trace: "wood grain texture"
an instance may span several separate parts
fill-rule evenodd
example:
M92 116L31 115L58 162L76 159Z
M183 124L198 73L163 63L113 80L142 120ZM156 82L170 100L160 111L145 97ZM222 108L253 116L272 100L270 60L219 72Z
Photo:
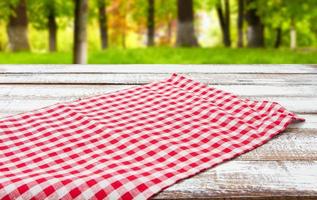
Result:
M14 73L12 74L0 73L0 84L9 84L7 83L16 84L118 84L122 85L126 84L135 85L148 83L154 81L163 80L171 76L167 73L156 73L158 74L148 73L122 74L104 73L69 73L66 75L63 73L48 73L50 74L42 73ZM185 73L186 76L193 79L207 84L220 85L317 85L317 74L225 74L203 73Z
M1 65L0 70L0 117L28 111L53 104L105 93L136 86L142 84L167 78L172 73L181 73L191 78L205 83L223 90L237 94L243 98L249 98L253 100L264 100L275 101L306 119L305 123L291 124L288 129L264 145L235 159L180 182L166 189L154 197L154 199L279 199L317 199L317 65L167 65L67 65Z
M287 160L290 161L292 160L297 161L301 160L304 161L317 160L317 133L312 129L308 129L304 130L302 129L288 128L288 129L264 145L254 150L242 155L234 160L257 161L283 161Z
M49 94L52 96L57 96L61 95L66 96L87 96L105 93L128 88L136 86L137 85L36 85L13 85L8 84L4 85L0 85L0 95L4 95L9 93L13 93L27 94L31 95L34 94L36 95ZM217 85L216 88L231 92L240 96L251 96L274 97L278 96L283 97L317 97L317 86L284 86L250 85ZM52 90L57 92L51 92ZM214 85L210 85L211 87Z
M316 74L317 70L316 65L258 65L260 64L254 65L202 65L180 64L177 65L173 64L155 64L133 65L135 64L123 65L118 64L116 65L4 65L0 66L0 72L8 74L9 73L55 73L66 73L64 74L73 73L126 73L130 74L139 73L206 73L218 73L222 74L229 73L233 73L237 74L244 73L257 73L255 74L264 73L292 73L299 74L297 73L310 74Z
M312 196L317 197L317 172L317 161L234 161L230 161L185 180L168 188L153 198L156 199L175 199L220 198L224 197L228 198L241 197L239 198L260 197L283 196Z

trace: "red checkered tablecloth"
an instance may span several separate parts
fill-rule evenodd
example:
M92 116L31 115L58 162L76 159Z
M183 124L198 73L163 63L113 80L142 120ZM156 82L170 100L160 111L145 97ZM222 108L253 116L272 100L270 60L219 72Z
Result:
M173 74L169 79L80 100L58 104L34 111L0 119L0 199L147 199L167 187L182 179L189 177L264 144L273 137L282 132L293 120L303 120L285 109L277 103L265 101L252 101L245 99L241 99L234 95L205 85L177 74Z

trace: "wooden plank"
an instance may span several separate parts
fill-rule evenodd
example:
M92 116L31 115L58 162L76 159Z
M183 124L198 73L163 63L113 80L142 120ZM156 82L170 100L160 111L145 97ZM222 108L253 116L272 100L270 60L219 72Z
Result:
M247 153L242 155L234 160L249 161L269 160L282 161L287 161L285 160L292 161L305 160L309 161L313 160L317 161L317 129L297 129L289 128L284 132L260 147Z
M22 94L12 93L5 95L0 95L0 112L4 112L13 113L29 111L35 109L36 109L57 103L71 101L87 95L77 95L73 94L72 96L63 95L65 96L54 96L54 94L41 94L41 91L38 91L38 93L24 95ZM274 101L279 103L287 109L296 113L317 113L317 97L312 98L306 97L249 97L249 99L254 100L260 100L258 101L265 100Z
M300 195L292 196L261 196L263 197L256 196L250 197L252 196L244 197L233 197L229 198L225 197L227 195L223 195L223 197L211 197L203 198L205 197L199 198L177 198L178 199L181 200L239 200L237 199L242 200L316 200L317 198L316 196L298 196ZM164 200L177 200L174 198L164 198Z
M1 65L0 69L0 73L45 73L130 73L175 73L173 72L182 73L221 73L219 74L228 73L303 73L316 74L317 72L316 65L190 65L180 64L182 65L163 64L137 65L133 64L131 65Z
M166 189L152 199L195 199L202 198L206 199L227 198L247 198L281 196L285 197L298 196L312 196L317 197L317 161L230 161L213 168L176 184Z
M317 129L317 116L316 114L300 114L297 116L299 116L305 119L306 121L302 123L298 123L292 124L288 127L292 128L309 129ZM315 131L317 134L317 130Z
M317 113L317 98L315 97L248 97L249 99L254 100L261 101L266 100L268 101L277 102L287 109L294 112L299 113Z
M135 85L0 85L0 96L16 95L23 96L41 96L46 95L52 97L58 97L62 96L73 97L78 97L88 96L106 93L128 88L135 87ZM236 94L239 94L239 96L246 96L269 97L317 97L317 87L311 86L278 86L256 85L219 85L217 86L213 86L219 89ZM210 85L211 87L214 85Z
M125 85L123 84L135 85L148 83L154 81L163 80L171 76L163 73L157 74L126 74L86 73L72 73L66 75L62 73L56 74L47 73L49 74L41 73L38 74L34 73L21 73L19 74L0 74L0 84L118 84ZM184 74L188 77L207 84L220 85L317 85L317 74L212 74L214 73L203 74L199 73L195 74Z

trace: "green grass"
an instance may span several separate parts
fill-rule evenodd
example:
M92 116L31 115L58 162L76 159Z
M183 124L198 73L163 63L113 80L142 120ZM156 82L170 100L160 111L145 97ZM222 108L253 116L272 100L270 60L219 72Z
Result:
M258 64L317 64L317 50L299 50L293 51L285 49L280 50L270 49L237 49L215 48L142 48L138 49L110 49L105 51L89 52L89 63L94 64L177 64ZM71 53L60 52L56 53L1 53L0 54L0 64L68 64L72 62L72 57Z

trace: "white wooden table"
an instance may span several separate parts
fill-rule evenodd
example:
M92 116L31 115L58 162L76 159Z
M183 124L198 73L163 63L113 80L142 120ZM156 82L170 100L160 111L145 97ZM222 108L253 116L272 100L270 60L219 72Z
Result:
M208 199L231 198L241 198L246 199L260 197L264 199L298 199L294 196L309 199L317 199L317 66L299 65L228 65L224 66L214 65L109 65L90 65L86 66L64 65L1 65L0 70L0 117L27 111L59 102L74 100L79 98L108 92L166 78L170 73L177 72L227 91L235 93L243 97L260 100L264 99L279 102L288 109L307 119L306 123L292 125L282 134L260 148L184 181L166 189L153 198L158 199L190 199L203 198Z

